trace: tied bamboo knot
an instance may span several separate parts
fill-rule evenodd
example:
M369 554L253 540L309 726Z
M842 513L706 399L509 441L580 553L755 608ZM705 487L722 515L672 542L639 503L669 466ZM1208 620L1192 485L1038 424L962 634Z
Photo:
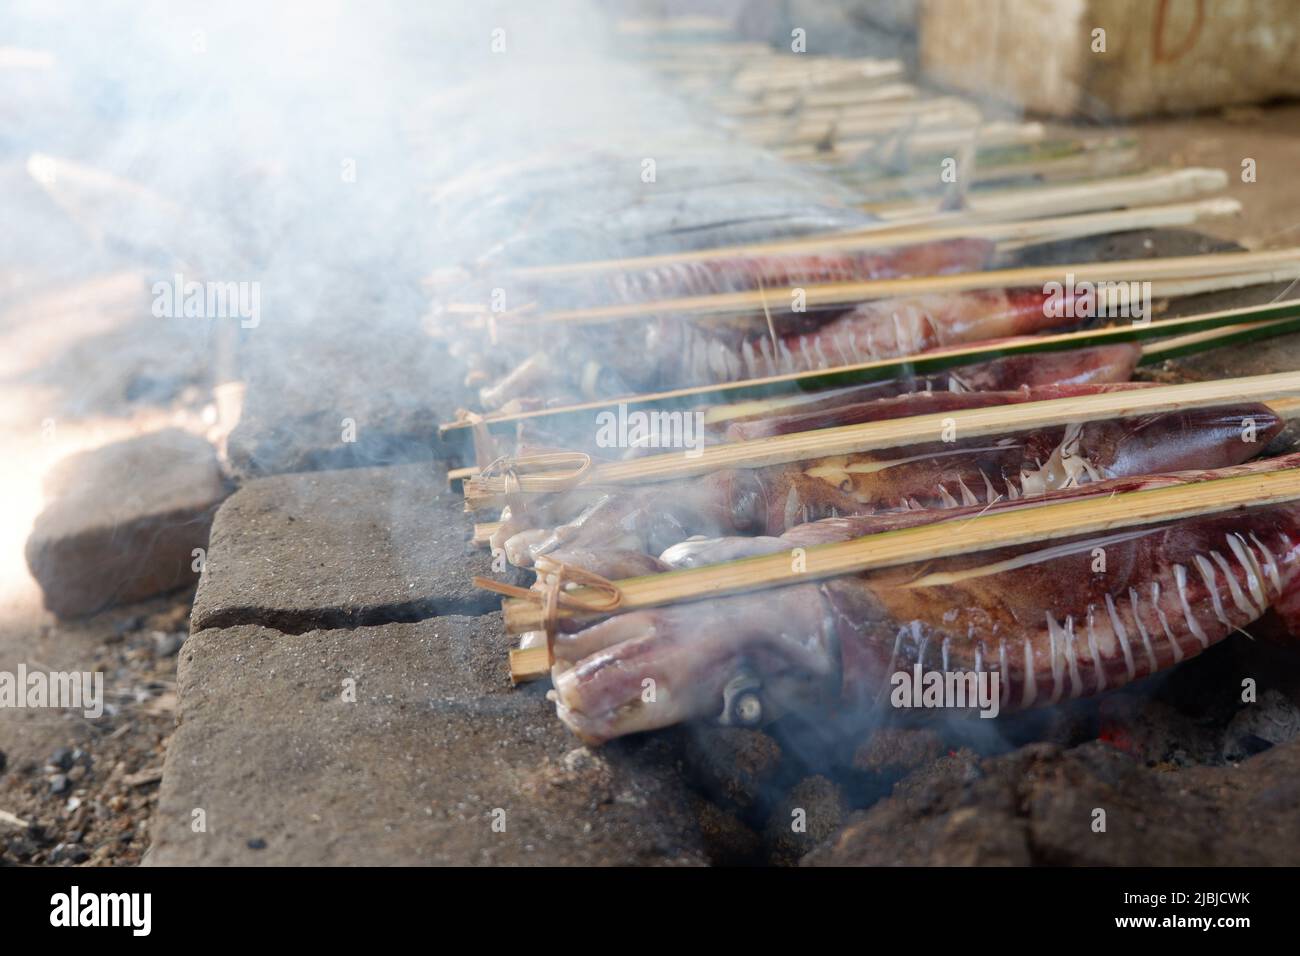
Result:
M548 649L553 642L557 627L560 606L576 611L597 614L612 612L622 605L625 596L617 584L598 574L545 556L541 556L534 562L539 578L533 588L525 588L482 577L474 577L474 585L507 596L541 604ZM579 585L592 594L579 594L567 589L570 584Z
M577 485L592 467L591 455L581 452L561 452L519 457L501 456L488 465L479 473L479 479L494 478L502 479L506 496L512 496L523 492L536 493L553 493L567 490Z

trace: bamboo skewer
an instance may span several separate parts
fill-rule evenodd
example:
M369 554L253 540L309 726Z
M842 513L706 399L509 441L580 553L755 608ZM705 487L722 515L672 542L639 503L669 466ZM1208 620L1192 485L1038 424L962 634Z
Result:
M1030 218L1040 215L1058 215L1074 212L1182 200L1201 193L1221 190L1227 186L1227 175L1222 169L1191 167L1172 171L1132 174L1080 183L1061 184L1037 189L1009 189L969 195L967 208L952 214L967 220L989 220L1001 217ZM908 219L927 212L926 207L911 203L869 204L865 208L887 220Z
M693 42L688 45L669 42L659 42L639 48L640 53L650 66L659 69L663 67L700 62L719 62L740 63L772 57L777 53L770 44L759 41L720 41L714 42Z
M1144 344L1144 362L1230 339L1251 335L1280 334L1300 325L1300 299L1169 319L1142 325L1118 325L1107 328L1028 337L1017 343L978 343L970 346L857 364L743 381L690 387L508 414L495 413L482 416L482 423L489 428L507 427L520 422L589 413L624 405L628 407L710 405L708 423L748 413L746 396L769 396L774 392L800 393L884 379L902 373L924 374L1013 354L1063 350L1157 337L1182 335L1175 346L1165 342L1162 354L1154 343ZM444 438L473 427L468 420L440 424L439 433ZM731 417L717 412L718 408L733 408ZM1190 336L1213 332L1216 338Z
M778 148L776 153L785 160L812 162L855 162L864 154L876 151L884 144L902 139L912 156L969 145L982 147L1027 145L1041 141L1046 135L1046 128L1038 122L1013 123L995 121L970 126L931 130L922 128L901 130L870 137L839 141L832 144L799 144Z
M1196 483L1010 509L805 548L802 571L794 571L788 551L705 567L661 573L615 582L622 597L618 612L717 597L769 587L789 585L966 554L1132 528L1140 528L1188 518L1279 504L1300 499L1300 468L1208 480ZM512 597L502 603L508 633L541 629L545 623L540 603ZM572 617L573 612L561 607L559 617ZM586 596L581 589L569 593L579 599Z
M1241 339L1249 340L1273 334L1279 334L1300 328L1300 324L1292 319L1272 319L1204 330L1144 344L1141 364L1148 364Z
M962 211L935 213L925 206L910 205L910 215L901 215L899 204L892 204L890 218L867 228L774 241L643 256L515 268L509 273L521 277L576 275L585 273L652 268L680 262L827 249L873 248L959 237L1000 238L996 223L1022 223L1051 216L1063 216L1183 201L1202 193L1218 190L1226 186L1226 174L1216 169L1195 168L1159 173L1130 174L1063 185L992 192L977 197L980 211L977 216Z
M745 135L767 135L837 119L862 118L907 117L922 116L933 113L946 114L959 113L964 116L978 118L979 114L968 100L954 96L891 98L881 98L880 93L890 93L890 87L878 87L876 96L864 98L859 94L843 96L836 100L813 102L794 96L785 98L786 109L772 115L737 117L730 119L730 128Z
M1071 216L994 223L976 228L975 233L998 241L998 253L1007 253L1037 244L1142 229L1168 228L1191 225L1204 219L1234 216L1241 211L1241 203L1226 196L1204 200L1156 206L1148 206Z
M817 60L804 60L782 57L777 57L758 64L747 64L731 77L730 88L735 92L752 94L861 85L866 82L896 81L905 77L905 66L900 60L833 60L828 58Z
M1297 329L1300 325L1295 319L1281 319L1206 330L1144 345L1142 365L1223 343L1224 339L1252 338L1269 330L1282 331ZM707 422L716 423L769 409L776 413L788 399L777 399L767 402L742 402L731 405L713 406L706 410ZM1270 409L1281 418L1289 420L1300 417L1300 398L1275 399L1267 403ZM475 546L487 547L490 538L501 525L500 521L474 523L470 543ZM477 465L448 471L448 481L469 479L481 471Z
M807 117L799 115L781 120L770 120L738 126L734 131L746 140L765 146L792 146L840 140L874 139L904 130L937 134L939 130L953 131L973 129L980 126L982 118L978 112L963 101L937 99L912 103L874 105L871 109L842 110L836 115L824 117Z
M600 323L668 314L710 316L765 312L773 302L792 302L798 293L810 310L820 306L846 305L879 298L947 292L1040 286L1072 275L1076 282L1113 283L1272 273L1280 279L1300 276L1300 247L1260 252L1222 253L1194 256L1037 266L910 278L824 283L697 296L532 313L515 313L508 322L580 324Z
M989 191L989 183L1020 177L1034 177L1042 181L1061 184L1073 180L1093 179L1124 174L1133 175L1138 167L1139 153L1135 146L1128 144L1101 150L1082 149L1058 155L1020 155L996 156L993 151L978 159L974 174L967 177L967 185L978 191ZM944 184L937 182L932 170L881 176L880 170L866 170L856 174L852 171L831 169L829 173L875 203L914 201L917 195L927 196L941 194Z
M1138 229L1186 226L1205 218L1235 215L1241 209L1239 201L1223 197L1195 201L1077 214L1055 218L1027 218L972 224L954 222L826 234L788 240L647 256L518 267L506 274L528 279L555 278L650 269L674 264L787 253L814 253L828 251L867 251L960 238L993 240L1006 250L1037 243Z
M727 18L702 14L658 17L624 17L615 22L615 33L624 36L643 36L656 37L686 34L728 34L731 30L732 24ZM769 45L755 42L747 44L742 41L721 41L718 45L760 46L765 50L771 49Z
M508 274L528 278L650 268L676 263L751 255L804 252L835 249L869 249L959 237L999 238L998 223L1016 224L1055 216L1068 216L1186 200L1200 193L1222 188L1227 179L1219 169L1189 169L1163 173L1130 174L1071 184L992 192L979 197L981 205L979 215L960 211L935 213L924 203L890 207L889 218L869 227L772 241L643 256L512 268ZM424 279L426 285L441 285L437 274ZM441 190L446 194L460 187L459 183L449 184ZM1059 224L1063 232L1072 220L1066 219ZM1052 223L1043 223L1044 234L1050 231ZM1207 216L1225 213L1205 212Z
M782 93L765 96L757 100L747 97L714 99L712 106L716 111L736 120L748 121L795 114L814 115L819 111L829 111L868 104L901 102L920 99L920 89L908 83L880 83L857 88L840 88L802 93Z
M581 487L601 487L659 482L696 476L727 468L754 468L938 441L948 434L963 440L1070 424L1253 401L1300 397L1300 371L1176 385L922 415L780 435L622 461L597 463L566 477L558 474L499 476L481 474L464 482L467 511L505 503L507 496L550 493Z
M502 521L474 522L470 541L472 545L478 547L488 547L491 536L501 527ZM1281 418L1288 420L1300 418L1300 398L1276 399L1266 403L1271 410ZM467 473L460 477L467 478L478 472L477 468L463 469Z

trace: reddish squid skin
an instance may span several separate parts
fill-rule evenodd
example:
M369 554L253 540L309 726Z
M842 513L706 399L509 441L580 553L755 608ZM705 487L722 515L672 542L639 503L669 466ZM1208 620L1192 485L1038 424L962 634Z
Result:
M1272 608L1300 636L1299 505L1244 511L1057 543L1029 546L689 604L622 614L556 636L556 685L560 717L582 737L592 742L719 712L722 690L742 665L761 674L766 695L794 688L856 711L876 706L892 675L920 663L923 669L998 673L1001 711L1099 692L1135 680L1189 657ZM1210 471L1196 470L1116 479L1052 494L1050 501L1068 500L1300 467L1297 454ZM821 521L794 529L762 553L893 530L935 520L931 511ZM665 690L653 706L641 706L640 689L648 676ZM1037 508L1045 499L949 513ZM1104 548L1105 563L1097 565L1098 548Z
M653 486L612 493L566 525L522 532L504 543L507 558L514 564L528 567L539 553L563 560L565 551L581 552L587 561L603 549L640 550L655 554L694 535L779 535L792 527L822 518L896 509L943 509L1034 496L1057 488L1126 476L1235 465L1257 454L1282 427L1282 421L1266 406L1252 403L1085 424L1077 429L1046 429L1001 439L943 442L753 469L727 469L661 489ZM974 407L991 400L986 393L922 393L902 398L899 405L916 413L934 402L967 401ZM1243 440L1246 421L1253 423L1253 443Z
M1002 439L933 444L857 454L752 472L762 489L747 496L765 511L752 533L779 534L797 524L823 517L897 508L947 508L987 503L1001 496L1012 500L1091 481L1192 468L1217 468L1237 464L1257 454L1282 427L1282 421L1265 405L1245 404L1083 424L1079 429L1045 429ZM1243 441L1244 423L1252 421L1254 442ZM732 496L732 512L743 514L745 504Z
M988 240L955 239L870 252L832 252L790 255L776 254L673 263L651 269L617 273L586 284L586 297L600 304L642 302L770 288L974 271L987 267L996 247ZM743 376L713 374L711 367L740 368L744 332L723 333L694 327L686 316L670 315L649 324L643 345L628 341L627 329L587 330L566 348L567 361L558 365L549 358L555 347L554 339L529 337L513 343L537 350L479 392L484 407L497 408L512 400L524 400L541 390L580 386L573 378L588 363L574 358L585 354L613 372L610 386L591 386L600 394L616 394L622 391L727 381ZM789 329L822 322L822 314L782 315L781 327ZM766 318L760 313L745 325L746 332L766 328Z
M1127 382L1141 355L1141 347L1135 343L1120 343L1077 350L1007 356L920 377L905 377L826 391L775 398L765 411L706 425L703 437L706 445L788 432L803 427L824 427L886 417L900 412L877 414L869 413L875 402L921 393L1006 392L1051 385L1080 386ZM610 452L596 445L593 437L598 431L594 417L587 422L556 433L530 422L521 423L517 435L515 454L581 449L599 457ZM647 448L635 454L652 454L660 449ZM634 455L629 449L622 457ZM813 424L801 426L802 420Z
M1141 346L1135 343L1120 343L1077 350L1007 356L919 378L886 381L793 398L788 409L732 418L726 427L727 441L742 440L798 430L800 420L817 423L807 427L826 427L894 416L868 412L873 403L925 392L1013 392L1027 387L1084 386L1127 383L1141 356Z
M1000 501L945 509L921 509L832 517L797 525L778 536L737 536L708 539L698 538L679 543L660 555L660 562L672 569L705 566L726 561L811 547L953 519L960 519L1014 509L1022 510L1084 497L1118 494L1141 490L1189 484L1214 478L1233 477L1286 468L1300 468L1300 452L1212 470L1195 469L1108 479L1073 488L1055 491L1038 498Z
M720 712L723 688L742 666L760 674L765 688L815 687L825 704L861 714L885 704L893 675L920 666L924 672L997 674L999 711L1010 711L1098 694L1146 677L1196 655L1274 607L1294 634L1300 634L1300 508L1291 504L1079 539L954 558L686 605L629 613L557 638L555 680L559 717L589 743ZM646 705L637 694L648 676L659 687L659 699ZM1104 571L1097 564L1097 547L1104 550Z
M814 368L814 356L825 355L833 364L848 364L880 358L919 353L974 342L1031 334L1066 324L1061 318L1048 315L1044 307L1049 296L1033 288L975 291L866 302L810 334L788 337L785 344L796 360Z
M582 284L587 298L601 302L640 302L816 283L843 281L863 281L921 275L933 275L983 270L991 261L997 245L989 240L961 238L892 248L876 251L760 254L670 263L645 269L625 270Z
M618 369L625 378L643 386L686 387L826 369L903 356L1075 326L1081 321L1070 317L1072 298L1063 296L1065 318L1049 315L1045 305L1050 297L1036 289L966 291L867 301L822 323L816 311L772 315L777 337L775 346L764 315L738 329L729 331L717 319L696 324L675 315L649 325L640 378L635 367L626 364ZM653 378L647 378L647 369L653 369Z
M830 607L841 654L843 698L852 707L878 701L892 674L921 665L922 671L999 673L1002 710L1015 710L1103 692L1156 673L1197 654L1260 617L1272 605L1286 613L1295 603L1300 555L1300 507L1288 506L1180 522L1133 534L1078 540L1074 553L1058 554L1060 547L1038 549L1051 557L1036 562L1024 548L951 559L931 568L902 568L861 578L830 581L821 590ZM1097 546L1104 547L1105 572L1095 571ZM1297 621L1293 616L1287 623L1295 634Z
M847 404L823 410L803 411L760 418L747 422L734 422L727 430L727 441L738 441L909 416L997 406L1151 387L1148 383L1124 383L1072 385L1050 385L995 392L980 391L972 392L933 391Z

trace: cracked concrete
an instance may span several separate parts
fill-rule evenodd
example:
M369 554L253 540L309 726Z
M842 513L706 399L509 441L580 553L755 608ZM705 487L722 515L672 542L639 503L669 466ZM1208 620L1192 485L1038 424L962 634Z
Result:
M498 614L288 635L256 626L200 630L184 646L179 669L180 721L169 748L148 862L160 865L237 864L317 865L472 864L702 864L707 860L693 805L666 740L641 740L588 752L557 722L540 686L511 689L504 664L508 644Z
M467 543L473 523L463 511L462 499L448 488L443 467L426 463L379 468L349 469L277 476L249 481L222 506L213 524L211 542L193 613L194 630L253 623L292 633L319 627L353 627L395 621L411 621L443 614L481 614L499 608L499 598L472 585L475 574L523 583L521 572L495 574L489 553Z
M150 858L154 864L453 864L504 863L703 864L717 838L701 830L701 809L677 768L677 751L669 740L638 741L588 752L558 721L541 685L511 688L498 598L472 587L473 574L492 575L489 555L466 544L470 523L440 468L418 464L276 476L249 481L218 512L179 670L180 717L168 754Z

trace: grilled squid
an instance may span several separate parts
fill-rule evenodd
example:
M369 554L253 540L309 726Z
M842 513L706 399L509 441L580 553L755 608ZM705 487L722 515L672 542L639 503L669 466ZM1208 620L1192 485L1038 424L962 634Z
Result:
M933 443L832 457L763 468L725 470L669 486L645 486L607 493L588 506L576 519L556 527L524 530L494 541L516 566L529 566L543 553L611 577L619 576L619 562L605 563L601 555L607 551L659 553L694 536L780 535L794 526L824 518L888 511L942 510L1024 499L1118 477L1238 464L1256 455L1281 428L1281 420L1266 405L1241 404L1050 428L998 438ZM939 399L934 394L907 396L907 407L918 415ZM1001 395L1001 403L1033 399L1034 390ZM993 398L979 392L965 397L973 408ZM951 399L964 397L944 395L942 409L949 410Z
M702 259L689 259L639 268L623 268L584 281L565 274L562 285L527 289L529 298L568 292L576 302L587 304L630 303L841 281L857 281L977 271L987 268L997 247L991 240L960 238L867 251L835 251L744 254Z
M997 710L1008 711L1098 694L1159 672L1202 651L1275 608L1294 633L1300 634L1300 508L1292 504L968 556L696 603L624 614L555 639L554 696L559 716L578 736L592 743L697 717L721 716L729 684L740 675L778 709L834 706L866 714L887 705L894 676L919 670L947 675L997 675Z
M907 402L882 402L925 392L1008 392L1053 385L1068 387L1127 382L1142 353L1137 343L1119 343L1076 350L1006 356L924 376L904 377L823 391L780 396L729 406L714 406L700 436L704 445L909 414ZM517 426L513 446L501 437L497 454L522 454L555 450L583 450L597 457L609 457L611 451L596 442L600 430L593 415L584 419L570 418L563 429L526 419ZM625 449L621 457L636 457L664 450L648 446Z
M769 311L729 323L718 318L698 321L670 313L638 327L636 333L621 328L585 331L582 341L566 344L564 370L551 366L547 386L554 391L581 391L586 398L609 397L626 391L698 386L833 368L1024 335L1078 324L1076 319L1063 319L1046 307L1048 294L1035 289L969 291L869 301L845 310L792 312L789 302L771 302ZM494 385L479 392L485 407L491 408L535 394L541 383L536 375L556 343L547 342Z

